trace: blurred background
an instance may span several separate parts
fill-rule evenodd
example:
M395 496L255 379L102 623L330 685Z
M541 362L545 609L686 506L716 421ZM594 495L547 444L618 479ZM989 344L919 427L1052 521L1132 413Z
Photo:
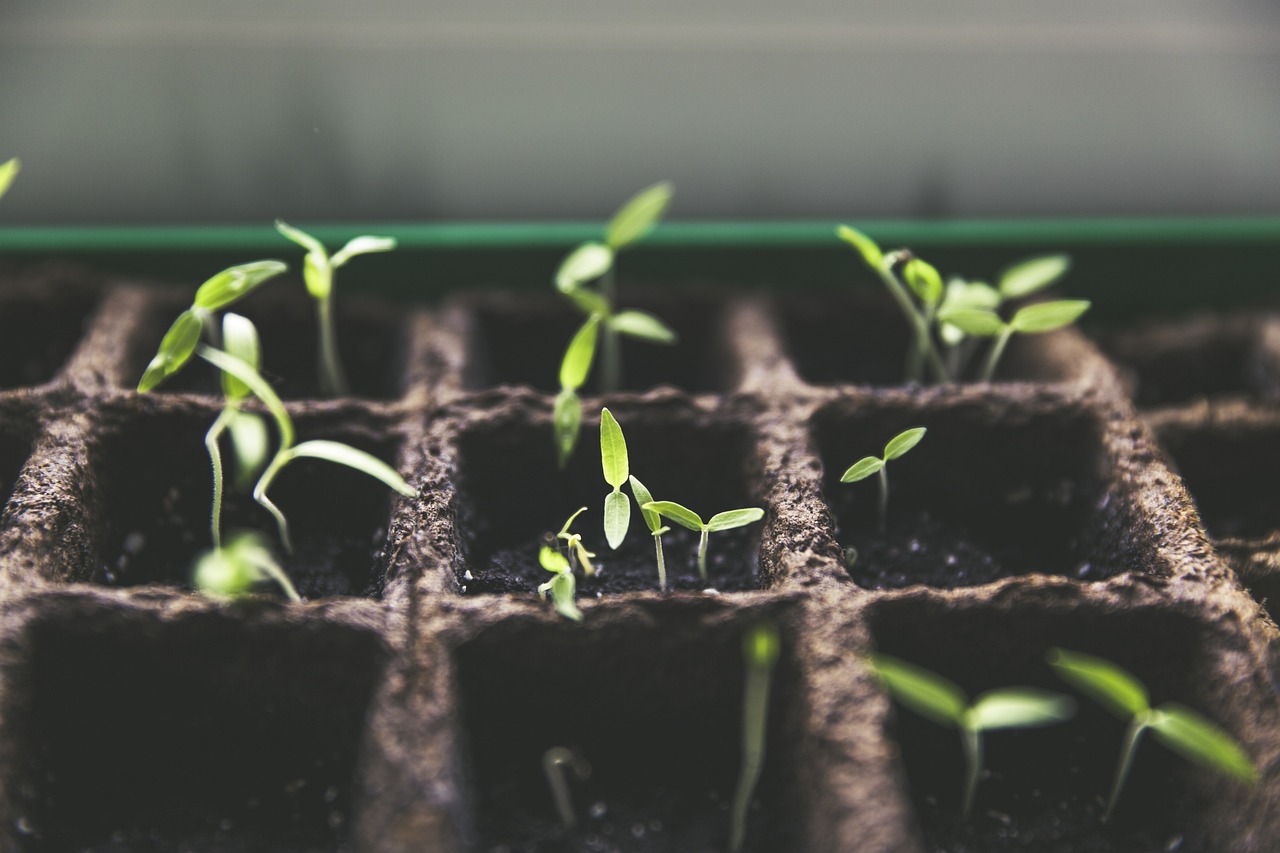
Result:
M1025 0L810 0L689 3L685 0L423 3L404 0L227 0L206 4L153 0L5 0L0 7L0 159L21 156L24 172L0 207L0 222L14 224L265 223L278 216L300 221L601 220L634 190L664 177L677 184L672 219L1074 216L1104 214L1251 214L1280 212L1280 4L1270 0L1074 0L1070 3L1030 3Z

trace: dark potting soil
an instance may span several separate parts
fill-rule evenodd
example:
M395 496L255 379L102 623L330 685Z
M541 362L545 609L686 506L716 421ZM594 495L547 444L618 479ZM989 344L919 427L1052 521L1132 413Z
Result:
M707 579L703 581L698 572L696 558L699 535L684 528L676 527L662 536L668 591L699 591L709 589L725 592L750 590L758 587L758 531L742 528L711 534L707 554ZM577 597L587 599L618 593L659 589L656 558L652 537L633 528L617 551L609 550L606 544L598 547L594 561L598 572L590 578L577 571ZM539 539L518 547L499 550L488 556L480 566L469 568L471 577L460 579L466 593L534 592L552 576L538 564L538 553L543 540ZM633 517L633 527L643 527L643 521Z
M1182 477L1199 510L1206 529L1215 538L1263 538L1280 529L1280 497L1274 487L1280 472L1280 462L1274 452L1276 429L1244 422L1233 424L1229 422L1221 426L1211 425L1186 431L1170 431L1160 436L1161 443L1172 457L1175 469Z
M87 320L96 302L86 295L70 294L68 298L57 302L21 301L0 303L0 389L39 385L51 380L68 360L84 332Z

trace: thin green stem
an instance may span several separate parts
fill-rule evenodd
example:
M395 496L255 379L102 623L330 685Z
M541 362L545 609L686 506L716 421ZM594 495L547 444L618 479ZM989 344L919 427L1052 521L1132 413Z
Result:
M887 527L887 512L889 489L889 483L887 475L887 463L879 471L879 482L880 486L879 495L879 504L878 529L880 534L885 534Z
M622 381L621 342L619 334L612 328L607 317L603 325L602 340L601 387L602 393L613 393L620 389ZM616 283L614 271L611 266L601 279L601 291L608 303L611 314L616 306Z
M962 817L967 820L971 813L982 768L983 760L983 748L981 734L978 730L969 725L965 725L961 727L962 741L966 764L966 773L962 809Z
M997 365L1013 333L1012 326L1006 326L991 348L984 370L981 382L989 382L993 381Z
M275 457L264 472L253 490L253 499L271 513L276 520L283 549L289 554L293 554L293 548L289 532L288 522L282 511L268 498L266 493L275 477L288 461L292 458L284 448Z
M698 568L701 580L705 583L707 580L706 556L709 532L708 528L704 526L701 530L698 552Z
M333 316L332 295L317 300L317 307L319 334L319 362L321 366L319 379L322 392L331 396L346 396L349 392L348 384L339 355Z
M1139 740L1149 721L1149 715L1145 713L1134 717L1126 731L1119 758L1108 803L1102 819L1104 823L1109 822L1114 810L1121 792L1131 768Z
M731 813L731 830L729 848L732 853L741 851L745 840L746 820L751 798L759 779L764 758L766 726L772 666L755 664L748 667L744 692L743 717L743 765L736 788Z
M888 259L875 269L911 326L916 338L915 345L920 351L940 382L950 382L950 376L935 347L927 324L923 315L918 311L906 289L893 272L890 265L892 261ZM924 377L918 374L906 376L909 381L921 381Z
M660 591L665 592L667 588L665 563L660 532L653 534L655 545L658 572L660 587Z
M205 445L211 461L213 480L213 493L210 526L212 542L215 549L221 549L221 527L220 523L223 494L223 467L218 441L236 412L233 408L226 407L219 414L206 434Z

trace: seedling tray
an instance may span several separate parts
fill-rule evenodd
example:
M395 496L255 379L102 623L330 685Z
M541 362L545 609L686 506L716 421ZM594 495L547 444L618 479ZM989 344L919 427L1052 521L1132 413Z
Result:
M1280 712L1275 683L1279 634L1268 607L1280 599L1280 502L1273 498L1280 345L1270 316L1236 309L1189 320L1131 321L1132 292L1096 294L1084 271L1106 258L1154 252L1182 228L1130 223L1127 242L1095 229L879 232L881 238L1000 263L1045 246L1083 251L1070 293L1101 301L1094 327L1018 341L993 384L919 389L894 382L907 337L874 287L745 287L825 279L826 249L784 229L731 232L659 231L653 252L695 259L703 282L645 281L652 258L637 250L637 276L624 272L623 300L680 320L678 353L631 353L630 388L587 398L582 444L564 473L554 466L551 382L574 315L545 290L545 277L576 230L490 240L513 254L485 270L496 283L410 301L408 273L388 265L382 286L339 295L352 397L315 399L309 307L299 282L273 284L241 305L264 332L267 362L303 435L341 440L388 458L419 492L407 500L334 467L300 465L280 479L278 501L295 521L299 552L287 566L307 602L257 597L221 604L189 591L189 561L207 542L209 472L201 441L221 402L197 376L145 396L132 390L161 335L208 269L260 254L256 230L131 260L97 248L81 233L9 247L52 250L174 277L167 287L79 266L26 263L0 275L0 361L0 848L21 851L723 851L739 757L744 631L765 619L781 628L764 772L748 825L748 851L1271 851L1280 832ZM993 735L973 818L959 820L959 739L895 705L864 662L872 650L897 655L952 678L970 694L1015 683L1064 690L1043 660L1053 645L1104 656L1140 676L1157 702L1182 701L1235 734L1262 774L1256 788L1227 782L1146 742L1112 824L1100 819L1124 724L1083 701L1080 715L1063 727ZM765 507L765 521L712 544L711 593L697 579L690 540L673 534L666 547L674 592L657 592L650 539L635 529L615 556L597 531L605 487L594 441L602 404L623 424L634 470L653 491L701 508ZM583 504L606 572L579 590L584 623L568 623L535 595L537 542ZM928 440L895 463L889 534L876 536L874 487L838 483L848 464L906 426L928 426ZM561 830L538 763L551 745L578 747L594 765L591 779L572 788L581 829ZM1275 255L1273 221L1198 244L1199 264L1234 242L1233 263ZM271 529L251 502L230 498L225 524ZM499 274L514 254L543 261L536 276ZM732 245L750 233L774 240L744 262ZM448 254L422 234L420 256ZM276 358L272 341L296 342Z

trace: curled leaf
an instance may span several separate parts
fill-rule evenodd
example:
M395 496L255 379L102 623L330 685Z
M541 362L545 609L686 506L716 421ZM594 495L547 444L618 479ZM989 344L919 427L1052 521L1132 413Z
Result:
M903 276L907 284L921 301L927 305L935 305L941 300L943 293L943 285L941 275L932 265L920 258L912 258L904 265Z
M567 557L556 549L545 545L541 547L539 554L539 562L541 567L550 572L570 572L571 568Z

